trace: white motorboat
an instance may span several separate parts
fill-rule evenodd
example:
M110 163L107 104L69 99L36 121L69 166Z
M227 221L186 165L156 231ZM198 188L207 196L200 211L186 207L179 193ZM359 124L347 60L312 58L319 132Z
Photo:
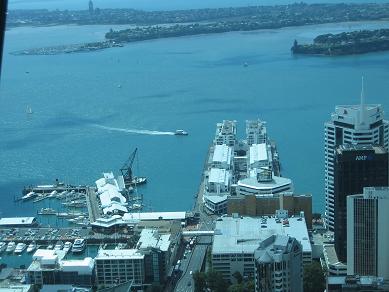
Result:
M75 240L73 245L72 248L72 252L75 253L80 253L84 251L86 247L86 240L84 239L80 239L80 238Z
M34 241L30 243L27 248L27 253L30 253L36 250L37 246L35 242Z
M64 245L62 241L58 241L54 247L54 250L58 251L59 250L63 250L61 249L65 246Z
M25 243L21 242L17 244L14 251L15 254L20 254L26 249L27 245Z
M0 252L6 251L4 250L7 248L7 244L4 242L0 242Z
M9 242L6 248L6 252L9 253L13 252L14 251L16 247L16 243L12 241L13 242Z
M72 245L72 243L70 242L65 242L63 249L63 251L67 252L71 249Z

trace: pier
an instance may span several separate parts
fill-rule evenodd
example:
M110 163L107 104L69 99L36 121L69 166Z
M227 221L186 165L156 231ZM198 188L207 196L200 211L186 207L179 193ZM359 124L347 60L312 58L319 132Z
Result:
M92 223L96 221L96 219L100 218L101 216L101 210L99 207L99 202L98 204L96 193L94 188L90 187L89 186L86 190L86 200L89 217L89 222Z

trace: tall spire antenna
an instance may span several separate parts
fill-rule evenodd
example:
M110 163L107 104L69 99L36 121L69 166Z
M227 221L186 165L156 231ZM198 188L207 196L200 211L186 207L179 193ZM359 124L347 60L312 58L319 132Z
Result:
M360 123L363 124L364 124L365 110L365 103L364 86L364 78L362 75L361 82L361 88L360 105Z

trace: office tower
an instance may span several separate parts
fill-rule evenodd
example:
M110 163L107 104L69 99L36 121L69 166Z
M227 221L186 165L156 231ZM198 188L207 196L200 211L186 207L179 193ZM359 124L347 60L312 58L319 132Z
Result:
M363 194L347 196L347 239L347 273L350 275L370 276L383 277L385 281L389 280L389 260L388 256L389 236L389 230L388 226L389 218L389 187L370 187L363 190Z
M364 187L377 186L388 186L388 153L383 147L368 145L348 145L340 145L336 150L334 165L334 209L335 213L334 220L334 227L335 247L338 257L342 261L346 261L347 257L347 196L362 193Z
M92 14L93 14L94 10L94 6L92 0L90 0L88 4L89 9L89 13Z
M336 106L335 111L331 116L331 120L325 123L325 188L326 208L325 206L326 223L330 230L333 230L334 226L334 156L336 148L340 145L346 144L359 145L368 145L370 144L383 146L387 151L389 146L389 122L384 119L384 114L381 105L365 105L364 100L363 87L362 89L360 105L348 105Z

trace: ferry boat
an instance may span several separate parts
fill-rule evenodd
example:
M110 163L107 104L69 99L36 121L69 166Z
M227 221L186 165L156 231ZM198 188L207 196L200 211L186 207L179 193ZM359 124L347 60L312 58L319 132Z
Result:
M27 248L27 253L30 253L36 250L37 246L35 242L36 241L34 241L30 243Z
M25 243L21 242L22 243L18 243L15 248L14 253L16 254L20 254L26 249L27 245Z
M6 251L4 250L7 248L7 244L4 242L0 242L0 252Z
M9 242L6 248L6 252L8 253L12 253L15 249L16 247L16 243L12 241L13 242Z
M72 252L75 253L80 253L84 251L86 247L86 240L84 239L80 239L80 238L75 240L72 248Z
M184 136L188 135L188 132L185 131L181 129L177 129L174 134L175 135L179 135Z
M63 249L63 251L67 252L71 249L72 245L72 243L68 241L69 242L65 242Z
M54 249L55 251L62 250L62 249L64 246L64 245L62 241L58 241L54 247Z
M42 208L38 213L38 215L56 215L57 213L57 211L52 208Z

